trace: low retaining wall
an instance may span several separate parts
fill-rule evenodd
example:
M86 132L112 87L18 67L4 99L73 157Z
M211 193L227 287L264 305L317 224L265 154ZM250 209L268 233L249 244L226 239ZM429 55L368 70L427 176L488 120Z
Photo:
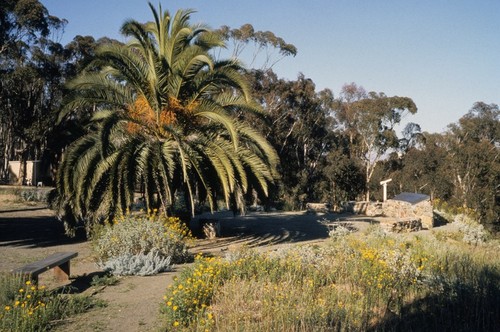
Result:
M379 202L356 201L352 201L345 203L343 209L345 212L349 212L374 217L382 216L396 219L396 221L420 220L422 228L431 229L434 225L433 214L433 208L430 199L421 199L415 202L396 199L390 199L383 203ZM397 196L405 197L404 193ZM419 195L419 198L426 195Z
M370 216L383 216L384 214L383 207L383 203L378 202L358 201L350 201L345 203L343 207L343 211L348 212Z

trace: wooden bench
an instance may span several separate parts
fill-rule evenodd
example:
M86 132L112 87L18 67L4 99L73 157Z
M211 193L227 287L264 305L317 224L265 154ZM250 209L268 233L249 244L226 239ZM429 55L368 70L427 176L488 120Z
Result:
M18 274L24 275L34 282L38 284L38 275L53 268L55 277L60 281L65 281L69 279L70 273L70 260L78 256L78 252L62 252L51 255L46 258L26 265L20 268L13 271L13 273Z

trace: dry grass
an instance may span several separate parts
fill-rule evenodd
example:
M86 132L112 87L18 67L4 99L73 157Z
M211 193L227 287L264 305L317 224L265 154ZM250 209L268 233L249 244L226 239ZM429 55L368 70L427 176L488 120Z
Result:
M323 247L299 246L264 254L246 250L229 256L225 259L210 258L210 262L198 257L198 262L208 270L211 266L217 277L212 279L210 297L205 299L205 305L177 317L177 329L189 331L211 330L216 331L349 331L408 330L425 331L452 330L456 331L485 330L494 330L500 320L500 262L496 259L495 248L485 247L481 249L461 244L444 246L434 238L424 239L416 237L412 239L387 236L374 232L356 236L348 235ZM187 270L172 287L177 294L167 293L167 297L173 301L184 292L177 287L196 274ZM203 318L208 316L213 317L213 324L207 325ZM184 297L193 300L193 292ZM167 320L167 326L172 326L172 322ZM168 318L169 306L165 308Z

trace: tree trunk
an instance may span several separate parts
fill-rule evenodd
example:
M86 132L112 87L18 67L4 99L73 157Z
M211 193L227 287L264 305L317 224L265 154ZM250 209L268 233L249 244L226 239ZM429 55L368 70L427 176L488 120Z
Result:
M365 201L369 202L370 200L370 195L369 184L371 176L370 173L370 168L369 161L367 162L366 171L366 181L365 186L366 190Z
M11 151L12 153L12 126L5 126L4 139L3 164L2 162L3 170L2 178L8 181L10 179L9 162L12 156Z

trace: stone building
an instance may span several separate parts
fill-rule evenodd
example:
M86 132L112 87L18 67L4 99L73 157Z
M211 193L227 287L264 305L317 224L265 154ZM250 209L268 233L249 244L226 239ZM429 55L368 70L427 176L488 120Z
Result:
M430 196L422 194L404 192L383 203L383 216L395 218L399 220L420 219L423 228L431 229L434 225L433 214L433 209Z

